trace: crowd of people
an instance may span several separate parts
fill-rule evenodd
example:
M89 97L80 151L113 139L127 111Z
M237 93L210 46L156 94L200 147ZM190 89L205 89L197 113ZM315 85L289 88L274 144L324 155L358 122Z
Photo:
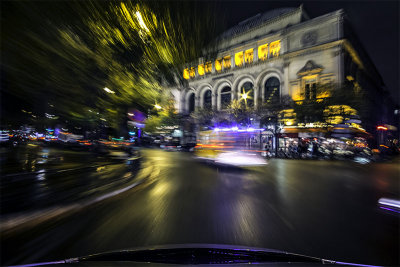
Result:
M375 160L384 159L391 156L399 154L400 149L396 142L393 142L387 145L381 145L376 149L371 149L365 140L361 139L345 140L329 138L330 139L324 138L300 138L296 140L291 139L286 142L277 149L276 150L271 142L266 143L264 147L265 151L265 156L270 157L286 158L307 159L351 159L364 158L370 160Z

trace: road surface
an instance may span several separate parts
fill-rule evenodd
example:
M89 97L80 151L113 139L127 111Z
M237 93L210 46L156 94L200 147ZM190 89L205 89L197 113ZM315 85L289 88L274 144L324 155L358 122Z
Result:
M399 214L380 209L377 202L381 197L399 198L399 163L379 163L364 165L348 162L273 159L265 166L243 170L219 168L196 161L188 153L144 150L143 171L149 173L145 181L136 187L111 199L100 202L73 214L55 219L18 231L3 232L1 236L2 264L27 263L68 258L106 251L154 245L189 243L229 244L276 249L334 260L367 264L388 265L399 265Z

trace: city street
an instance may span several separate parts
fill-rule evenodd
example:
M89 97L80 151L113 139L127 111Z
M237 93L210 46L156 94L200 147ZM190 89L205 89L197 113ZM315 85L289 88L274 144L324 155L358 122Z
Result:
M128 191L89 206L44 222L19 229L1 232L1 265L57 260L113 250L155 245L195 243L224 244L269 248L334 260L365 264L388 265L400 265L399 214L378 208L378 201L381 197L399 199L399 161L363 165L347 161L324 161L271 159L266 166L243 169L222 168L199 162L188 153L149 149L143 151L142 168L137 175L144 181ZM125 170L115 174L123 176ZM81 175L80 180L85 179L85 175Z

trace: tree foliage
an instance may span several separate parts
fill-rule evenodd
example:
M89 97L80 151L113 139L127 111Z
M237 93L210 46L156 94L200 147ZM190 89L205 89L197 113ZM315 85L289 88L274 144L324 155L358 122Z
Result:
M61 118L63 123L67 121L80 125L95 127L102 124L118 129L126 120L126 109L134 107L146 112L160 98L166 86L182 82L181 71L185 63L190 62L204 53L202 49L216 36L218 29L216 21L209 18L213 16L213 7L195 2L163 2L131 1L127 2L97 1L34 2L8 2L3 6L2 41L2 76L8 79L2 89L31 103L35 114L42 117L45 112L55 114ZM106 87L115 92L111 94L102 89Z

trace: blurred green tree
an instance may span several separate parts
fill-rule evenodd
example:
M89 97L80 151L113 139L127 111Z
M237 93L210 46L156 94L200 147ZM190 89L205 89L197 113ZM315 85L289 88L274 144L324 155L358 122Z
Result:
M3 3L2 20L2 75L9 82L2 89L31 103L35 114L39 117L50 112L57 115L60 123L68 123L89 129L93 129L101 125L112 128L118 131L126 126L126 110L133 107L143 111L147 111L169 86L185 83L182 76L183 65L199 57L209 55L214 39L222 25L216 23L214 5L200 2L162 2L133 1L125 2L103 1L33 2L16 2ZM109 93L103 88L109 88ZM210 46L210 50L203 49Z

